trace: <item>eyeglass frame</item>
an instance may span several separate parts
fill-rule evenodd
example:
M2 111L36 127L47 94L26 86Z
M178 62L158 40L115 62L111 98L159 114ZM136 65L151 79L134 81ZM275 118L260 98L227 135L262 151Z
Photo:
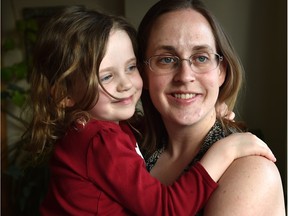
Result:
M144 60L144 63L149 66L150 70L153 72L157 73L157 71L153 70L150 63L152 58L157 57L169 57L177 59L177 63L176 61L177 67L173 70L177 70L180 66L180 63L183 61L188 61L190 67L192 71L199 74L206 73L217 68L220 64L220 62L222 62L224 58L224 57L217 53L209 52L202 52L200 53L195 53L191 55L188 59L186 58L180 58L179 56L175 55L154 55L150 57L146 60ZM217 56L217 66L214 68L207 71L201 72L194 71L192 68L192 65L196 66L193 63L193 56L198 55L203 53L210 54ZM173 71L172 67L169 72L163 73L158 73L161 74L168 74L173 72ZM164 70L163 68L162 70Z

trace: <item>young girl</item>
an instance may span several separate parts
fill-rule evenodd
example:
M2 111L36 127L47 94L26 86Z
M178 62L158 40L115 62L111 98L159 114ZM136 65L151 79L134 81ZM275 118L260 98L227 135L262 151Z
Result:
M33 118L27 134L31 141L32 149L40 158L51 153L50 166L51 172L49 190L40 208L42 215L166 215L193 215L207 200L217 186L216 182L234 159L251 154L258 154L276 160L265 144L250 134L236 134L220 141L211 148L199 163L194 166L171 186L164 186L147 172L144 161L139 153L135 139L126 120L131 118L134 114L136 105L142 91L142 80L136 67L135 48L135 31L123 18L111 16L77 7L71 7L66 9L59 15L52 18L45 27L39 37L35 52L33 71L31 75L31 95ZM243 140L253 141L253 145L242 145Z

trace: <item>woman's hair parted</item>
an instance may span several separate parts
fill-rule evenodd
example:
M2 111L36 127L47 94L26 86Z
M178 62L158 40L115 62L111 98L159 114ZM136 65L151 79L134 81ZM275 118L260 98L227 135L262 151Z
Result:
M28 104L32 117L29 127L23 137L27 143L27 149L35 154L36 158L49 154L53 148L55 141L63 136L67 130L73 123L79 119L84 119L88 121L90 117L88 111L94 106L97 101L99 96L98 89L101 84L99 81L99 66L105 54L110 32L114 30L124 30L129 36L136 54L136 30L123 18L102 13L79 6L70 6L63 9L49 20L42 28L37 41L33 58L33 68L29 79L31 87L30 100ZM71 99L75 102L73 106L66 106L66 101Z
M195 10L204 16L209 23L215 39L216 48L216 52L222 56L223 56L223 63L226 67L226 77L224 82L220 89L217 101L220 104L225 102L230 110L233 110L241 87L244 76L244 72L240 61L237 54L232 46L229 39L216 19L207 9L201 0L160 0L153 6L147 12L139 25L137 37L138 45L138 50L137 57L139 64L139 69L144 82L144 87L147 80L144 68L144 61L150 56L146 56L146 50L149 40L154 40L150 37L150 33L156 20L162 15L170 12L189 9ZM157 149L157 145L162 142L163 136L166 136L166 131L159 113L154 106L150 98L148 90L143 89L141 100L142 100L146 125L145 137L143 143L143 150L147 151L147 155L149 158L149 154Z

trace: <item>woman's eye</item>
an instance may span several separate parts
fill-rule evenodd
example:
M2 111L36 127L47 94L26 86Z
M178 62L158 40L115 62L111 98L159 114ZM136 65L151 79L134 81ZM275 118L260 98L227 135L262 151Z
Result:
M176 63L176 59L174 57L170 57L166 56L168 57L162 57L158 59L158 62L162 64L170 64L173 63L171 64Z
M196 54L198 55L194 55L193 58L193 62L200 63L208 63L210 59L208 54Z
M201 56L196 59L200 62L203 62L204 63L208 58L204 56Z
M108 75L104 75L100 77L100 82L103 83L107 83L113 78L112 74L106 74Z

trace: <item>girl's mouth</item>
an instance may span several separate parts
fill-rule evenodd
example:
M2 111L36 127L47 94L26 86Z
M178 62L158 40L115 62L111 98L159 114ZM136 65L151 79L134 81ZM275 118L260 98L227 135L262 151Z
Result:
M114 103L129 104L133 101L133 96L129 96L131 97L123 98L122 98L116 101L114 101Z

